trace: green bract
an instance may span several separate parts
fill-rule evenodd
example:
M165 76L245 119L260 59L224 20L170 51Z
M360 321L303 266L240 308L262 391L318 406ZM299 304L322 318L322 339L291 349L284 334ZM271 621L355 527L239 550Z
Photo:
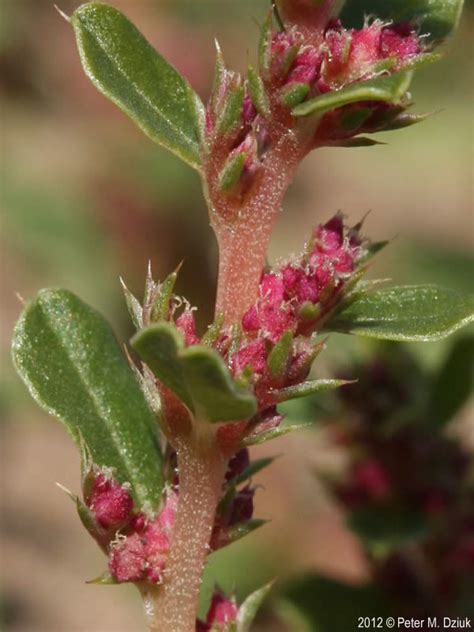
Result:
M268 595L273 585L273 581L258 589L249 595L241 605L238 612L237 621L236 632L249 632L255 617L263 602Z
M201 105L197 97L185 79L152 47L135 27L116 9L101 3L91 3L81 6L71 17L84 70L96 88L123 110L151 139L170 150L196 169L200 164L200 158L197 131Z
M160 502L163 483L161 469L161 455L155 434L155 420L145 400L139 385L127 363L110 327L100 314L67 290L47 289L39 292L38 297L25 308L15 328L13 343L13 358L17 371L40 406L63 422L77 444L84 440L96 465L114 468L114 475L121 483L130 482L133 496L138 506L156 510Z
M212 349L204 345L196 345L185 348L179 333L173 326L167 323L161 323L144 328L132 338L131 344L158 379L178 396L200 419L212 422L230 421L250 418L256 412L257 406L254 396L237 385L232 378L222 358Z
M474 297L462 295L455 291L430 285L409 286L386 288L360 295L342 308L325 324L325 330L389 340L416 341L438 340L452 333L463 326L474 320Z

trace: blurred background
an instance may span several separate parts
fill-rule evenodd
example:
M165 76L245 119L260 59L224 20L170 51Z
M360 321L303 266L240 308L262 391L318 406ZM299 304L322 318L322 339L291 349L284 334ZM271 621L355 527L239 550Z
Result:
M118 281L121 274L134 294L141 295L148 259L157 278L162 278L183 259L178 290L197 306L201 329L211 320L216 278L216 249L196 173L144 137L123 114L94 90L81 69L71 29L47 0L0 0L0 90L2 102L1 185L2 225L2 303L0 400L2 452L2 585L0 595L4 629L13 632L128 632L142 629L141 606L132 587L93 587L84 583L104 571L104 558L77 520L73 506L54 483L79 491L79 456L62 427L36 407L12 369L9 353L11 332L21 307L17 294L27 299L44 286L65 286L102 311L112 322L119 339L127 339L132 331ZM440 63L420 70L412 86L416 112L434 112L419 126L379 136L387 144L372 148L318 150L305 161L286 200L271 246L271 261L299 251L313 225L341 209L353 224L369 211L364 230L375 239L393 239L391 245L379 255L372 276L391 278L394 283L435 282L465 291L474 289L472 191L473 9L468 2L460 27ZM273 466L259 476L255 516L272 519L263 529L213 557L207 573L204 602L214 581L241 597L274 576L285 579L310 572L352 586L363 586L374 571L362 542L346 525L344 500L336 499L317 475L321 463L338 464L340 450L324 423L311 430L254 450L256 455L280 454ZM255 57L258 28L269 6L266 0L116 0L112 4L127 14L154 46L184 74L203 98L207 98L213 74L215 36L220 40L228 65L242 72ZM320 376L369 361L377 351L366 343L335 335L316 371ZM435 376L449 355L452 341L409 347L421 372ZM458 441L473 463L474 425L472 404L463 402L455 409ZM272 614L261 630L299 629L297 623L283 625ZM61 0L60 9L71 14L78 3ZM329 415L316 404L310 412L315 417ZM308 629L335 632L315 623ZM284 616L293 606L278 608Z

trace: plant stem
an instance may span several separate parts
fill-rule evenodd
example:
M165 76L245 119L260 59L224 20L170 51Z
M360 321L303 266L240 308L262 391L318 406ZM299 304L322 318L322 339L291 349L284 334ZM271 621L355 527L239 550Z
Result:
M145 608L150 632L195 632L199 593L204 566L209 549L209 544L226 467L226 462L215 443L213 436L209 435L202 437L187 437L176 444L179 472L179 500L176 520L173 530L170 550L167 563L167 573L163 585L152 589L144 595Z
M211 220L217 237L219 248L219 270L216 309L216 314L223 314L227 325L239 322L246 309L256 300L261 272L265 264L265 259L272 231L286 191L292 180L301 156L300 147L296 138L287 132L266 156L262 166L263 174L244 205L235 210L234 216L229 218L225 200L221 200L214 190L209 192L212 201Z

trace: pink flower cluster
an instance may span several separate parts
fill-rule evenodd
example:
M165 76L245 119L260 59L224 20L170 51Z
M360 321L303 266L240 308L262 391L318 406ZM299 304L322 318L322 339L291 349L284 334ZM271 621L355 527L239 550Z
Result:
M306 378L313 349L307 339L308 335L317 328L318 324L343 295L346 284L356 270L358 261L365 252L357 230L346 231L342 216L338 214L325 224L318 226L314 232L306 253L299 259L262 274L259 297L243 316L242 328L247 340L230 359L231 370L237 377L250 368L255 378L262 378L265 391L298 383ZM288 331L295 337L286 369L277 379L268 374L268 354Z
M368 79L386 71L397 71L410 64L422 51L420 38L408 24L386 25L378 19L359 30L344 28L339 20L330 22L324 33L322 43L318 46L306 43L304 38L295 27L287 31L275 34L272 41L272 63L269 81L280 86L295 83L305 83L310 88L307 94L311 97L341 88L357 81Z
M339 497L347 507L356 508L366 503L377 502L382 503L389 500L392 492L391 485L387 473L382 465L374 458L368 458L354 464L349 475L349 481L339 489L338 493Z
M242 321L243 330L248 334L267 339L274 343L278 341L284 332L290 330L296 335L308 331L308 323L320 318L321 312L313 318L305 316L305 307L319 305L322 311L343 288L345 282L355 270L358 260L364 252L357 231L346 234L342 216L338 214L325 224L318 226L314 232L306 254L294 262L286 264L278 270L263 273L260 285L260 298L245 314ZM245 362L239 356L232 358L237 374Z
M99 471L95 473L91 492L85 495L85 500L93 518L99 527L98 537L106 546L109 557L109 572L118 583L145 580L159 584L163 578L170 541L170 536L177 507L177 494L173 492L168 494L164 507L156 517L150 518L141 512L137 513L133 511L133 501L126 486L122 486L115 480Z
M243 379L252 386L258 401L260 414L258 425L259 432L280 424L281 419L276 410L275 393L280 389L300 383L306 379L312 362L319 349L310 339L311 334L343 297L348 283L357 271L360 259L367 253L357 228L349 229L344 225L342 214L337 214L325 224L317 227L314 231L305 253L301 257L272 270L263 271L261 279L258 299L246 312L242 319L238 345L234 344L234 332L224 329L214 343L214 348L222 355L236 379ZM187 344L195 344L200 341L196 333L193 312L189 308L175 321ZM269 358L276 345L283 344L283 336L290 337L287 354L280 371L272 371L269 365ZM221 432L230 433L233 428L229 426Z
M331 20L324 31L321 41L316 45L307 42L296 26L274 35L271 48L272 56L270 71L264 80L268 94L279 95L280 103L290 108L306 100L385 74L391 74L408 67L423 54L422 43L418 35L409 24L386 25L378 19L358 30L344 28L339 20ZM364 100L331 110L322 117L309 147L325 144L335 144L359 134L380 131L391 126L394 120L403 110L403 106L388 105L382 102Z

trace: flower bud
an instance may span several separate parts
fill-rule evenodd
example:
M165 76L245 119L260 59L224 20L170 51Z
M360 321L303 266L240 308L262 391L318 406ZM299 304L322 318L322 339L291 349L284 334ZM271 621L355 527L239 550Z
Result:
M124 525L131 517L131 513L133 508L133 501L126 486L122 486L115 480L106 476L103 472L97 471L90 494L86 499L86 503L100 526L106 529L117 529Z
M119 538L112 546L109 558L109 569L111 574L119 583L140 581L143 577L146 565L146 551L144 542L138 533L133 533L127 537Z
M187 306L180 316L176 319L175 323L178 330L182 333L184 340L186 346L194 345L199 343L200 341L199 337L196 334L196 327L193 308L192 309Z
M246 470L250 463L249 452L247 448L243 448L236 453L229 461L226 472L225 479L228 482L236 478Z
M227 599L222 593L216 592L213 597L211 603L206 619L207 629L213 632L226 632L230 631L230 626L237 622L238 608L234 600Z
M115 541L111 543L109 551L109 570L113 577L120 583L147 580L153 583L162 583L170 544L170 537L176 514L178 497L176 493L170 492L167 497L164 507L155 518L150 519L141 513L135 516L128 526L126 534L119 535Z

